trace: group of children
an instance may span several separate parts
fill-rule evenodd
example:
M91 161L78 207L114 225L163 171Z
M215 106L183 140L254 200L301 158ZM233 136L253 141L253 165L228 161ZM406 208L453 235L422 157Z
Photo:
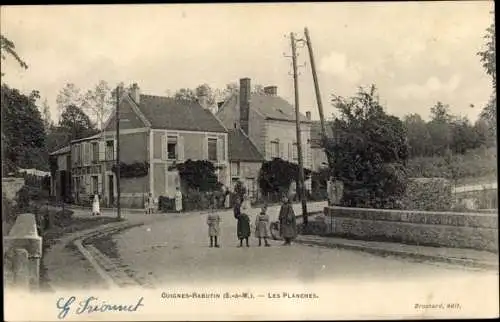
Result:
M246 202L238 202L234 208L234 216L237 221L237 236L240 243L238 247L243 247L243 241L245 241L246 246L249 247L249 238L251 234L250 221L250 217L244 212L248 207ZM257 237L259 241L259 246L262 246L262 239L266 248L271 246L268 241L269 235L269 217L267 214L267 206L265 205L261 208L261 212L256 216L255 225L255 237ZM220 233L220 225L221 219L219 214L215 212L213 207L207 217L208 232L210 240L210 247L214 247L219 248L218 237Z

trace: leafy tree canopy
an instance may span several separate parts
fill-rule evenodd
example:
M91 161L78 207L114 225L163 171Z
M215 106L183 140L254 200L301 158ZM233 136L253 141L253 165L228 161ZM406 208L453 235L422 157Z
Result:
M334 139L327 140L326 147L327 153L334 156L332 174L344 183L344 192L343 205L350 206L384 208L397 207L398 200L403 195L406 183L406 176L405 165L408 158L408 147L406 130L402 121L396 117L385 113L379 101L375 86L373 84L369 90L361 88L356 96L348 98L334 96L332 102L334 106L339 112L339 116L333 122Z
M41 114L36 104L39 97L38 91L33 91L28 95L23 94L16 89L11 88L4 84L1 88L2 135L2 145L5 164L9 165L5 171L12 171L15 166L23 168L30 168L34 167L43 170L49 168L44 159L43 154L46 144L46 134Z

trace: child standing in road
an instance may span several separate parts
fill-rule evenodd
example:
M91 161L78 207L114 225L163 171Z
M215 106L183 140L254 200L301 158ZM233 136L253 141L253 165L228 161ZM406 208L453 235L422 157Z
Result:
M255 226L255 236L258 238L259 242L259 247L262 246L262 239L264 239L265 247L270 247L270 245L267 240L268 236L268 231L269 217L266 212L267 212L267 205L264 205L261 210L260 215L259 213L256 217Z
M219 214L215 212L215 207L212 205L209 211L208 217L207 218L208 232L210 239L210 246L208 247L214 247L219 248L220 246L218 243L218 238L220 231L220 223L221 219Z

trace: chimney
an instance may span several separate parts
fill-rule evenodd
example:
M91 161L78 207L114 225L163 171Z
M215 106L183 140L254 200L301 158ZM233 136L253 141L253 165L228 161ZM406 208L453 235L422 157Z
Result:
M311 120L311 113L312 112L308 111L307 110L306 115L307 120Z
M264 93L267 95L273 96L277 96L277 86L267 86L265 87L264 88Z
M241 78L240 81L239 101L240 109L240 125L242 130L249 136L249 114L250 104L251 86L251 82L250 78Z
M138 104L140 103L140 90L137 83L133 83L130 90L130 94L133 100Z

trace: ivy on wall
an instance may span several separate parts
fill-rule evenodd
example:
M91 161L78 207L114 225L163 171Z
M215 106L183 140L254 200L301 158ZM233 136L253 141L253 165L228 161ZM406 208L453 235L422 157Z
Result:
M147 162L137 162L129 164L123 163L125 162L120 162L120 177L123 178L127 178L142 177L146 176L149 172L149 163ZM117 172L117 167L115 163L112 167L112 172L116 174Z

